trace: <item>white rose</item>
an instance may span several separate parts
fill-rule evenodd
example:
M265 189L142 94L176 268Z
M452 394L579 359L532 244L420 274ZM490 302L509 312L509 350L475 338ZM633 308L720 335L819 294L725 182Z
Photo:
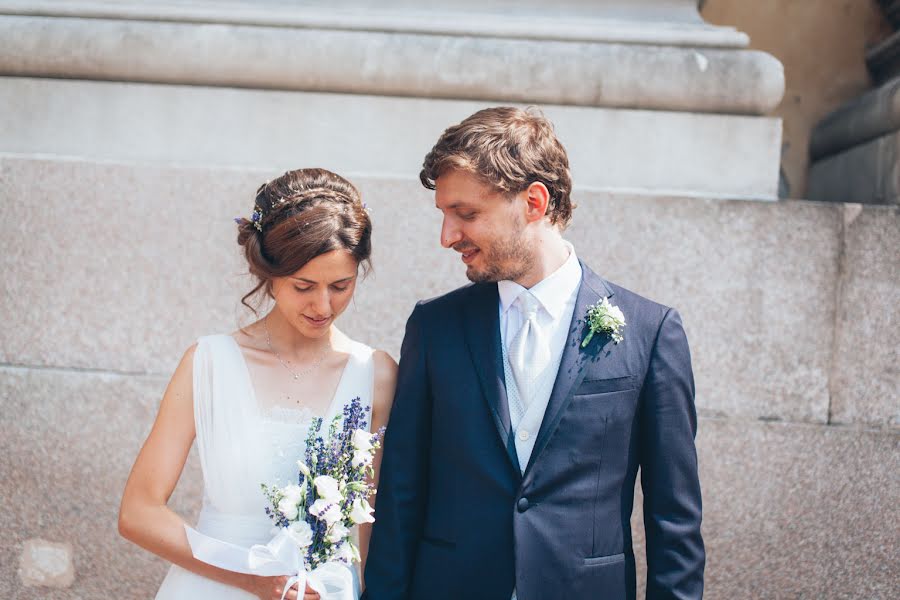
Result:
M297 506L305 495L304 490L297 485L289 485L281 490L284 499L288 500Z
M344 500L339 490L338 481L332 477L325 475L323 475L315 478L314 483L319 498L327 501L330 503L335 503Z
M339 507L337 504L327 502L326 500L320 499L314 502L309 508L309 512L321 520L325 521L329 527L343 518Z
M373 456L371 452L355 451L351 463L354 468L366 467L371 466L373 460Z
M352 435L352 445L357 452L370 452L373 448L371 441L373 435L369 432L361 429L355 429Z
M287 528L287 532L291 539L296 543L299 548L304 549L310 546L313 541L313 532L309 524L305 521L299 521L294 523L293 523Z
M354 553L350 542L346 542L337 547L337 548L332 554L331 559L337 561L344 562L349 565L352 564L354 557Z
M313 504L308 507L308 512L318 518L319 516L332 504L322 499L317 499Z
M279 503L277 509L289 520L295 520L298 516L298 510L297 503L288 498L283 498Z
M343 520L343 516L339 506L337 505L331 505L330 508L326 510L322 517L328 526L330 526Z
M331 526L326 537L327 541L335 544L344 540L349 534L350 530L339 521Z
M302 460L298 460L297 463L298 467L300 471L305 477L309 478L311 473L309 468L308 467Z
M351 521L355 524L369 523L374 522L374 518L371 514L374 509L369 504L365 498L359 498L353 502L350 517Z

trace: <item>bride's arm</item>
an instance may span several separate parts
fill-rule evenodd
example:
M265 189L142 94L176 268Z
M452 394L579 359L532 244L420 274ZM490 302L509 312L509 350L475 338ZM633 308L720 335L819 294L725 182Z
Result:
M397 379L397 364L390 355L382 351L376 351L374 355L375 379L372 410L372 425L371 430L375 431L387 425L395 392ZM362 524L359 529L359 535L361 562L361 572L365 573L365 567L372 528L372 524ZM373 460L373 464L375 476L372 482L377 487L383 450L379 449ZM374 507L378 494L368 500ZM361 586L364 590L364 581Z
M120 508L118 523L119 532L125 538L173 563L198 574L242 589L261 597L268 597L277 586L276 578L264 578L223 570L193 558L184 527L185 521L166 505L182 472L195 435L193 404L192 364L195 345L185 353L164 394L155 423L136 460L125 487Z

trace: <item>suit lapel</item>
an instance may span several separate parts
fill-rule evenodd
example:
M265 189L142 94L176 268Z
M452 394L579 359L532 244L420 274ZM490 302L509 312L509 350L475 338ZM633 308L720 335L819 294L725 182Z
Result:
M496 283L474 285L473 290L474 296L470 302L466 302L464 324L466 342L481 383L482 390L502 444L516 473L521 473L511 431L510 416L505 384L499 324L499 298Z
M604 297L611 297L613 293L601 278L594 273L582 262L582 279L577 296L572 319L557 376L538 435L525 472L526 477L540 453L546 445L556 428L566 407L572 398L572 392L581 383L585 373L585 364L590 357L591 345L586 349L581 348L581 343L587 332L585 317L589 308Z

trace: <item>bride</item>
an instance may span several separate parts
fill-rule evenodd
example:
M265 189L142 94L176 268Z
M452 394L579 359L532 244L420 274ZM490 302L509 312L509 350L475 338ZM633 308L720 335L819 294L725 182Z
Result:
M280 598L287 578L250 575L223 570L193 558L182 518L166 506L179 478L192 444L196 439L204 480L203 506L195 529L208 536L246 547L270 541L273 522L264 514L267 503L259 484L284 485L297 479L297 458L303 454L307 430L314 417L332 418L355 396L371 409L370 425L373 432L387 423L396 381L396 364L390 356L353 340L333 325L352 299L360 266L369 267L371 223L355 187L343 178L322 168L291 171L259 188L251 218L238 220L238 240L258 284L242 301L264 292L275 302L270 312L254 323L231 334L202 337L186 351L167 388L154 425L135 462L124 491L119 516L119 530L125 538L174 563L155 597L164 600L207 598L239 600ZM371 525L365 524L357 531L364 566ZM292 588L286 598L314 600L320 596L308 586L302 596ZM381 456L374 459L376 479Z

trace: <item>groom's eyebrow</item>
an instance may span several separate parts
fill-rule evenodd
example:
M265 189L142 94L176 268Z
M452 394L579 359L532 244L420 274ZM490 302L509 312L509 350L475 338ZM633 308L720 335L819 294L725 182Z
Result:
M458 201L447 206L443 208L435 203L435 207L439 210L454 210L463 207L470 207L467 203L463 201Z

